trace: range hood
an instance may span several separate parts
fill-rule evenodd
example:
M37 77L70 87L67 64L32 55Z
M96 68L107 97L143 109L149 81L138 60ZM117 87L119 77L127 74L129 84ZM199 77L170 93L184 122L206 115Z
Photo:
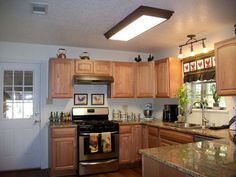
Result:
M111 76L102 76L86 75L75 75L74 78L74 84L92 84L97 85L108 84L112 84L110 83L114 82L114 78Z

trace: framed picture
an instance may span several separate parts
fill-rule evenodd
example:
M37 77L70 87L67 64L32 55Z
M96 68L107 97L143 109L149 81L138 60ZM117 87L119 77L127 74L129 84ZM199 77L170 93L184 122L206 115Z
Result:
M87 105L88 103L88 94L84 93L80 93L78 94L74 94L74 105Z
M91 104L94 105L104 105L104 94L91 94Z

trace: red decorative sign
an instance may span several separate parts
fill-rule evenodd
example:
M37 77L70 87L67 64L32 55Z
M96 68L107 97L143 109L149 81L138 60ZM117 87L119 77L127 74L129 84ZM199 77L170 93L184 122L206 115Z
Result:
M189 63L185 63L184 66L184 73L187 72L191 71L190 70L190 68Z
M204 64L203 60L197 60L197 69L199 70L204 69Z
M215 57L213 55L212 60L212 65L214 68L215 64Z
M196 61L192 61L194 62L190 62L190 69L191 71L195 71L197 69L196 66Z
M207 58L203 61L205 61L205 68L209 68L212 67L211 57Z

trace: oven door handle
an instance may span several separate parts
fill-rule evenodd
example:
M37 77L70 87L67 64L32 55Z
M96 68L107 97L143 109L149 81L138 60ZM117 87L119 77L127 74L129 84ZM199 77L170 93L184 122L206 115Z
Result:
M84 133L80 132L79 135L83 136L87 136L91 134L89 133ZM118 131L112 131L114 132L109 132L112 134L118 134ZM101 133L103 132L99 133L97 134L103 134Z
M86 162L80 162L79 164L84 166L87 165L96 165L110 163L117 161L119 160L117 159L112 159L110 160L100 161Z

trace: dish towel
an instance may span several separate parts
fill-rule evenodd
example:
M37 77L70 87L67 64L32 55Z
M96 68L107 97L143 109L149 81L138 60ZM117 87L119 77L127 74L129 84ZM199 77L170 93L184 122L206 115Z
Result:
M100 134L96 133L90 133L89 136L89 145L90 151L91 153L95 153L98 152L98 135Z
M102 144L103 152L111 152L112 151L111 138L111 133L109 132L104 132L100 134L102 135L101 136Z

